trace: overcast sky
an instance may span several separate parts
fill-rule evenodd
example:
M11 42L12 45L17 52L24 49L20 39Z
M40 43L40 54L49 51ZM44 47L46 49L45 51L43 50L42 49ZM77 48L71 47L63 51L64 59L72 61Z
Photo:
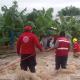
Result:
M18 1L19 10L21 10L25 8L27 8L28 11L30 11L34 8L38 9L42 9L44 7L46 9L51 7L54 8L54 14L55 16L57 12L61 9L67 6L72 6L70 5L80 8L80 0L15 0ZM13 0L0 0L0 7L1 9L1 6L5 5L9 7L10 6L12 5L12 1L15 1ZM0 10L0 11L1 11L2 10Z

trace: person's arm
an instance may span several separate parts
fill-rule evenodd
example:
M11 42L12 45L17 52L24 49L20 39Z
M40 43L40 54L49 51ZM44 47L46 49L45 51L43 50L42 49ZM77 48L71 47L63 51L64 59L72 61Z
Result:
M37 36L35 34L34 37L34 43L36 46L40 51L44 51L43 47L41 45Z
M56 48L54 49L58 48L59 44L58 40L56 40L54 48Z
M58 46L58 41L56 40L54 47L48 49L45 51L48 51L56 49Z
M72 46L71 48L72 45L70 41L69 42L69 46L68 51L72 51Z

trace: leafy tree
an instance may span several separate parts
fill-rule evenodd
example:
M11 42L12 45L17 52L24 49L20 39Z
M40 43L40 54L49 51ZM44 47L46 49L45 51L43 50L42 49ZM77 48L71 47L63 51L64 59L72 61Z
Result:
M24 11L20 12L22 13L18 12L17 8L18 8L17 2L15 1L14 1L12 6L8 8L6 7L8 6L3 6L2 9L3 13L3 17L4 21L3 20L4 24L3 23L4 28L3 26L4 32L8 32L9 36L8 37L10 42L9 42L11 46L12 47L13 47L15 36L15 31L18 29L22 29L23 24L24 26L23 20L21 15L22 15ZM4 36L6 36L5 34Z
M60 15L67 16L73 16L80 15L80 9L73 6L69 6L71 7L66 7L60 10L58 13L59 17Z
M27 19L28 20L28 23L33 23L31 25L33 25L33 30L35 33L40 36L41 34L44 34L46 35L49 34L49 31L48 30L50 27L54 26L53 22L54 22L53 18L52 18L53 16L52 17L53 9L52 8L49 8L48 10L46 10L44 8L42 10L36 10L36 9L33 9L33 11L30 14L28 14ZM40 33L41 33L41 34Z
M76 16L79 16L80 15L80 9L73 6L70 6L70 7L66 7L61 10L58 12L58 15L60 17L60 26L58 27L59 30L63 30L69 33L69 34L71 34L73 37L78 37L79 38L80 35L79 34L80 33L80 27L79 26L80 26L80 20L77 19ZM60 27L60 28L59 28Z
M80 26L79 28L80 24L80 21L77 21L74 17L70 16L72 17L68 16L69 17L65 16L60 16L60 22L56 21L56 26L58 30L59 33L61 30L62 30L69 34L73 37L75 37L79 38L80 34L79 35L80 31Z
M35 20L35 24L36 28L35 26L35 31L39 36L40 34L41 33L42 33L46 35L49 28L53 26L53 20L52 16L53 10L54 9L50 8L49 9L45 11L44 7L43 10L40 10L36 11L37 15L36 19Z

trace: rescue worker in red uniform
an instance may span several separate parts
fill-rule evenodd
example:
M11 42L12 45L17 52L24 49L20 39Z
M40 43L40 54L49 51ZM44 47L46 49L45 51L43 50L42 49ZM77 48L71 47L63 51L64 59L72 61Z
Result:
M80 55L80 45L77 38L74 38L73 41L73 56L75 57L79 57Z
M59 70L61 66L62 69L66 69L67 62L69 49L70 48L70 44L69 40L65 37L65 32L63 31L59 33L61 34L60 35L57 39L55 45L55 69L58 70Z
M20 65L21 69L27 71L27 68L29 68L32 73L36 72L35 68L36 64L36 55L35 46L41 51L43 51L43 49L39 42L38 38L35 34L31 32L32 28L32 26L25 26L24 29L25 30L20 36L17 42L17 54L21 55L21 60Z

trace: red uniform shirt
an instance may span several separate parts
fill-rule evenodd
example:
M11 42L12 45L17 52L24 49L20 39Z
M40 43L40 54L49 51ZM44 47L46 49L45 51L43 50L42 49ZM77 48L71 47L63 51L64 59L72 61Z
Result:
M76 42L73 44L73 48L74 52L80 52L80 46L78 42Z
M35 54L35 46L41 50L42 50L42 46L40 44L38 39L36 35L31 32L26 32L22 33L17 42L17 53L20 54Z
M57 40L55 46L56 44L56 56L67 56L69 51L70 44L69 40L64 37L59 37Z

